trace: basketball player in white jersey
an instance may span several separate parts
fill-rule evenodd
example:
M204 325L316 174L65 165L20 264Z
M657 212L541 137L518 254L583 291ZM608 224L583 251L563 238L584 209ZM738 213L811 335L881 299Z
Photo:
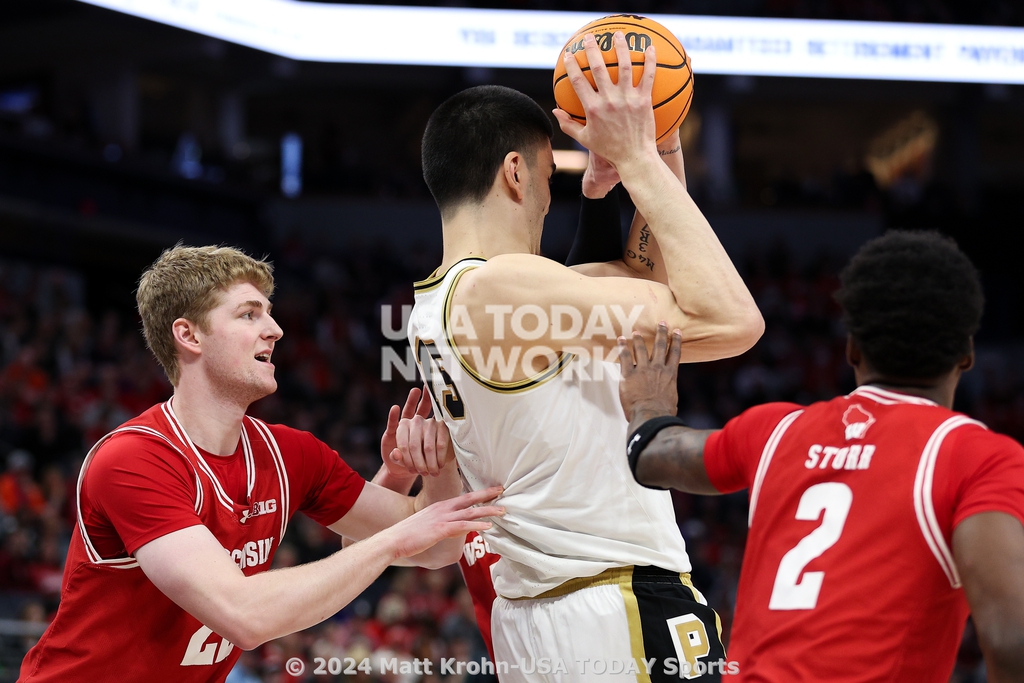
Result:
M657 151L650 94L654 73L654 51L645 52L644 77L634 88L628 66L613 85L592 37L585 44L598 88L590 87L573 59L566 66L588 114L585 127L556 112L562 129L609 163L643 215L628 243L645 245L648 262L637 259L567 268L539 255L541 231L550 198L548 184L553 170L549 119L530 98L499 86L474 88L454 96L433 113L423 140L424 176L442 212L444 259L434 276L418 284L408 333L437 410L449 427L460 468L471 490L501 484L506 514L485 537L500 559L492 572L497 593L491 623L501 680L591 680L596 673L611 681L670 680L685 666L691 679L700 675L697 659L717 662L723 658L716 616L688 581L689 563L668 494L638 487L619 454L626 437L626 422L618 402L617 367L603 359L615 348L616 335L631 328L652 339L659 320L683 331L685 361L704 361L743 353L759 338L764 324L751 297L704 217ZM613 38L619 65L631 62L622 34Z

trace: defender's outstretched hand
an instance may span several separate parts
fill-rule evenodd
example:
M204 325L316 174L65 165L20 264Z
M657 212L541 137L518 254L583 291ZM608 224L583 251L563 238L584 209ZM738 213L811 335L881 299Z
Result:
M431 404L426 389L413 388L400 415L398 406L392 406L381 445L381 454L389 473L395 477L426 476L437 476L454 457L449 433L445 422L431 418Z
M648 355L646 344L639 332L632 335L632 350L628 342L623 336L618 339L619 359L622 377L620 384L620 399L627 418L631 423L641 414L645 418L676 414L678 401L677 378L681 351L682 335L679 330L673 330L670 344L667 323L660 322L657 329L652 355Z
M461 538L471 531L485 531L492 525L483 518L504 515L505 509L499 506L481 504L493 500L503 492L503 487L497 486L462 495L432 504L379 533L376 538L389 537L388 541L395 543L397 558L406 558L420 554L444 539L457 537Z
M420 417L419 430L414 437L422 438L426 436L423 429L423 424L434 421L429 419L432 408L427 392L415 387L410 390L403 409L395 404L390 410L386 428L381 440L381 457L390 474L395 477L406 478L420 474L431 473L426 465L421 468L417 467L414 458L399 448L399 432L403 431L403 440L408 444L409 434L409 422ZM444 440L442 454L446 453L448 433L445 428L443 436ZM431 431L432 444L437 445L437 434ZM418 453L423 453L424 449L422 443Z
M584 46L596 88L590 84L572 53L565 53L563 57L570 81L583 106L587 120L586 126L576 122L564 111L555 108L554 114L562 130L593 152L606 159L616 168L648 152L655 153L655 121L651 96L656 70L655 52L653 46L645 49L643 74L637 86L633 86L632 61L624 35L617 31L612 38L618 64L618 81L613 84L600 50L592 33L584 37Z

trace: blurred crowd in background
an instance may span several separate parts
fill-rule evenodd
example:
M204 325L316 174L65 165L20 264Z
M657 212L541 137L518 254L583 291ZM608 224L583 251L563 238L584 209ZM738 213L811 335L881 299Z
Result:
M274 352L279 391L254 405L254 415L313 432L367 479L380 467L379 441L390 405L402 402L412 386L395 366L387 383L382 360L406 358L401 311L414 303L411 283L430 274L441 257L424 244L436 237L435 213L420 172L419 144L428 115L443 99L466 86L498 82L525 91L546 108L553 106L549 71L302 63L67 0L34 0L7 7L0 23L0 507L0 683L15 681L22 657L57 609L64 560L74 524L77 475L84 455L99 437L170 394L170 386L143 343L129 283L159 250L176 242L243 244L276 264L275 315L286 334ZM956 238L982 271L988 306L977 341L978 366L964 377L955 406L999 431L1024 441L1024 323L1019 255L1003 238L1024 219L1019 198L1024 181L1023 92L1019 86L700 75L694 107L681 129L690 192L702 207L747 226L737 263L768 324L758 346L737 359L680 367L680 415L694 428L716 428L749 406L777 399L805 404L853 389L839 310L832 298L847 251L810 256L794 234L773 244L769 224L800 218L830 245L849 242L846 225L857 224L861 236L892 227L937 229ZM451 567L435 572L394 567L344 611L324 624L244 653L229 683L367 680L368 676L346 662L434 660L480 661L486 654L459 571ZM1024 3L1011 0L531 0L358 0L365 3L616 12L701 14L1024 26ZM694 564L693 578L730 629L746 531L746 493L714 498L674 494L677 517ZM276 568L315 560L340 549L339 538L299 514L275 558ZM953 681L982 683L980 652L968 627ZM553 210L574 212L580 189L578 176L559 173L553 178ZM284 148L294 142L301 153L301 198L285 189ZM441 676L390 674L373 679L407 683L488 679L471 673ZM317 658L337 658L356 674L313 675ZM306 661L306 674L290 677L283 668L290 656ZM409 209L381 220L373 208ZM556 133L555 149L570 149L566 136Z
M0 618L45 624L57 608L63 563L75 519L75 483L82 458L94 440L170 394L170 386L143 343L135 310L87 307L88 278L71 269L0 259L0 496ZM391 345L403 357L405 342L388 339L383 332L401 328L401 307L412 303L411 282L430 273L438 255L387 250L371 265L357 254L327 255L293 239L271 254L276 267L275 315L286 333L275 352L279 391L253 406L257 416L314 432L368 479L380 467L379 440L389 406L402 401L411 385L395 374L395 381L382 382L381 349ZM740 267L767 321L767 333L753 350L736 359L680 368L680 414L692 427L715 428L750 405L777 399L806 403L850 390L854 381L844 359L845 335L833 296L841 263L825 254L811 266L796 267L782 246L750 256ZM456 568L441 570L392 569L341 614L318 627L275 641L243 656L231 683L303 680L283 673L282 662L295 655L312 664L315 657L410 659L478 661L487 654L473 619L471 602ZM729 630L746 529L746 495L706 498L676 494L676 511L694 563L694 579L721 614L725 633ZM968 375L958 399L958 408L1019 439L1024 438L1024 379L1003 352L981 347L978 368ZM300 515L295 519L273 564L279 567L316 560L341 548L337 536ZM978 681L980 655L969 631L956 681ZM1 658L9 676L33 637L5 643ZM393 681L440 680L436 675L384 677ZM443 680L484 680L465 675Z

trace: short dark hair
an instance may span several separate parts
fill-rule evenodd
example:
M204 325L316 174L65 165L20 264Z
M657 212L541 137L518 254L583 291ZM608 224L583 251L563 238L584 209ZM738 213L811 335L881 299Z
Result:
M465 201L481 201L486 196L505 157L511 150L530 154L544 141L552 138L553 128L547 113L531 98L515 90L503 86L485 85L463 90L442 103L431 115L423 136L421 153L424 178L442 214Z
M840 274L841 287L836 294L846 328L872 368L888 376L899 378L934 378L949 372L971 350L971 337L979 328L984 302L979 273L953 240L933 232L892 231L865 244Z

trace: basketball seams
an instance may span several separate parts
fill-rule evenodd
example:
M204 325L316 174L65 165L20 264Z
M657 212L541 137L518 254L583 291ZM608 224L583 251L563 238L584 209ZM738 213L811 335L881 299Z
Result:
M680 88L673 94L652 106L656 109L670 102L682 93L690 84L692 80L692 73ZM691 96L692 98L692 91Z
M657 109L681 94L691 83L693 77L692 72L685 82L681 85L679 89L667 97L655 104L653 104L653 108ZM555 81L555 87L557 88L558 83L568 76L564 75ZM610 63L605 66L618 68L618 63ZM589 66L581 70L585 71L589 70Z
M688 66L685 60L677 65L662 64L656 62L656 69L678 70ZM569 76L566 72L555 79L553 86L555 87ZM631 62L632 66L637 66L642 67L646 64L642 61L639 62ZM592 68L588 65L580 67L582 72L588 72ZM618 61L611 63L606 63L606 67L618 67ZM690 77L692 79L692 72Z

